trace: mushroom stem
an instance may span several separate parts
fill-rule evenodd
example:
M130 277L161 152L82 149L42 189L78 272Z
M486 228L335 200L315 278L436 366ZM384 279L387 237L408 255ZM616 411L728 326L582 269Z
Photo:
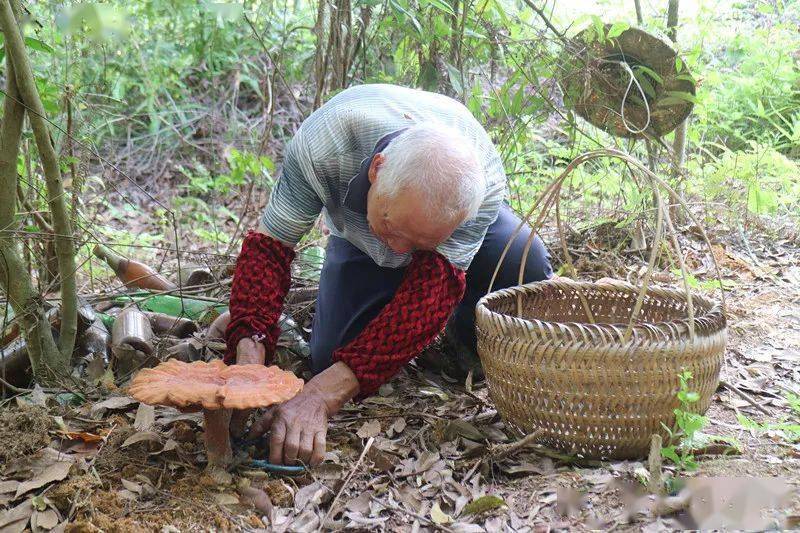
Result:
M208 467L212 468L216 467L224 469L228 467L231 463L233 458L229 432L231 409L216 409L214 410L204 409L204 423L205 439L208 461Z

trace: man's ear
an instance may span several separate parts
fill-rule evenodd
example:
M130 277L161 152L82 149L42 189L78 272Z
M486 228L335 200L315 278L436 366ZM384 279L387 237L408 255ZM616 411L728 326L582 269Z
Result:
M375 183L377 179L377 174L380 167L385 160L385 156L381 153L377 153L373 158L370 164L368 171L368 178L371 184Z

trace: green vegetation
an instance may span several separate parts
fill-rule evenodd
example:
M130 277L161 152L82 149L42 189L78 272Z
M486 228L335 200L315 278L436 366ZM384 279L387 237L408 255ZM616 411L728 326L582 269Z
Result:
M218 207L255 180L259 189L268 189L280 147L317 102L356 82L391 82L444 92L461 100L488 126L502 152L518 207L524 205L576 154L599 145L617 145L646 160L645 146L616 140L592 128L558 105L558 92L550 81L560 75L563 50L559 39L526 3L490 0L465 3L445 0L374 0L319 5L303 1L249 1L242 5L180 0L154 0L146 2L65 5L56 3L31 6L38 24L27 25L27 43L34 58L44 105L65 130L67 100L76 116L73 127L80 144L76 158L92 171L79 185L91 189L89 179L100 163L92 148L138 183L167 179L179 184L168 206L194 235L215 245L226 242L226 224L236 225L239 214ZM724 216L738 223L760 215L796 216L800 211L800 185L797 159L800 154L800 71L798 64L800 2L759 3L754 8L710 1L684 3L677 39L686 65L701 82L688 132L687 172L680 185L708 206L708 217ZM618 163L600 163L574 173L574 211L601 204L628 213L638 212L649 200L649 194L638 189ZM637 23L632 5L598 0L579 7L556 7L549 15L555 27L568 28L567 37L586 27L602 30L601 21L615 23L603 40ZM665 31L664 12L645 12L644 28ZM659 170L666 175L670 164L664 152L659 155ZM110 180L126 189L125 178L115 174ZM74 162L62 160L67 170Z

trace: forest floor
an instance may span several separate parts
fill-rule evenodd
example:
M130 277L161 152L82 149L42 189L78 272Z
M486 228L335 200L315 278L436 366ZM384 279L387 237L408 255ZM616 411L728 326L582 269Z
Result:
M714 515L731 527L800 527L800 447L797 428L800 407L787 401L787 391L800 392L800 251L796 237L755 239L745 242L719 237L712 248L728 285L729 340L721 379L749 398L721 385L713 397L704 433L734 438L740 448L713 444L697 455L698 470L682 473L665 460L664 476L709 479L688 499L677 496L660 503L644 489L649 474L647 461L592 462L563 456L533 444L503 456L499 451L520 438L498 416L484 383L470 387L451 383L412 364L377 395L357 405L348 405L331 421L326 462L301 477L284 477L240 466L228 479L213 479L204 473L201 416L140 404L125 395L125 386L81 394L37 388L3 405L0 420L0 531L45 530L92 531L153 531L228 530L314 531L320 528L401 531L533 531L601 529L662 531L697 526L689 515ZM636 278L636 270L623 266L624 258L609 259L595 235L575 245L588 252L576 262L585 277ZM686 258L699 280L710 276L703 254L690 252ZM759 514L771 490L789 495L772 513ZM796 430L742 425L740 414L761 424L791 421ZM752 478L774 478L787 485L768 490ZM725 491L730 491L724 507L711 508ZM681 239L700 250L700 244L685 231ZM270 503L256 497L266 492Z

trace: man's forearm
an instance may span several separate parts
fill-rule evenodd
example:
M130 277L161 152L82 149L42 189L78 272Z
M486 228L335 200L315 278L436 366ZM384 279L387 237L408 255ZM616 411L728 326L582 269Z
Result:
M310 380L304 387L303 393L318 395L324 402L327 408L328 416L331 416L340 410L342 406L355 397L359 391L359 383L357 378L350 368L344 362L337 362Z
M280 331L277 325L286 295L291 283L291 263L295 255L292 248L266 234L250 230L245 238L238 258L231 290L230 307L231 319L226 330L227 351L224 359L227 364L235 363L239 342L252 337L265 346L267 359L271 358Z
M334 351L333 361L346 363L359 382L358 398L363 398L376 392L381 385L390 379L410 360L417 356L442 331L450 314L463 297L465 286L465 273L451 264L437 252L416 252L393 298L356 338L347 345Z

